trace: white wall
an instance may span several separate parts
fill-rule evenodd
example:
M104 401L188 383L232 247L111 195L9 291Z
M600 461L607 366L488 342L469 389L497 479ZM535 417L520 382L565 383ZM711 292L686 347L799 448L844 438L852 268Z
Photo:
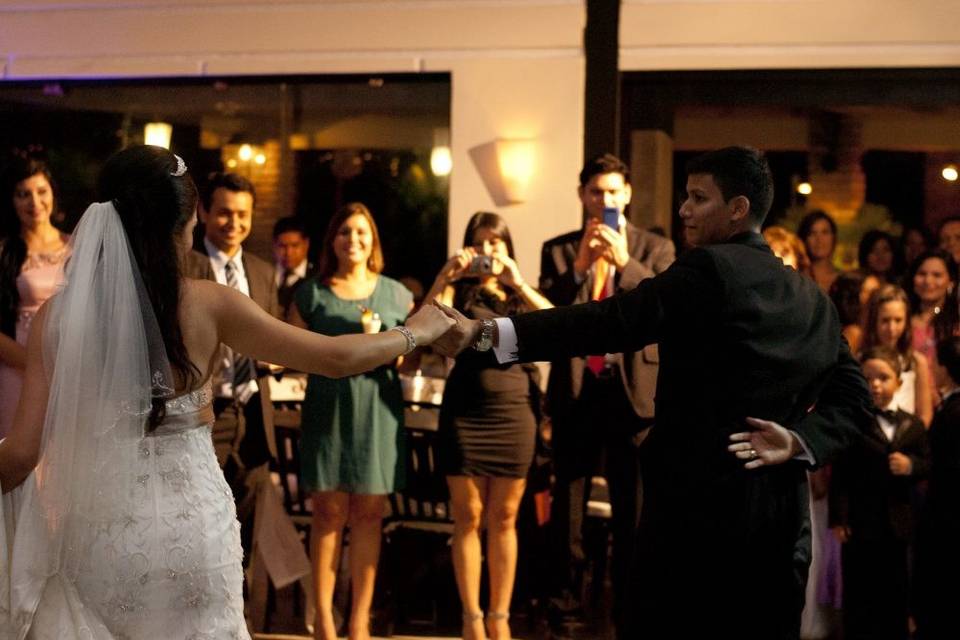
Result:
M947 0L622 0L620 31L620 66L622 70L797 68L939 67L960 65L960 1Z
M450 72L452 76L451 135L454 169L450 183L450 245L458 246L467 217L477 209L495 210L507 217L517 245L519 261L527 279L537 278L540 244L547 238L579 226L580 211L574 192L582 154L584 64L581 44L585 13L581 0L353 0L310 2L289 0L127 0L120 6L112 0L0 0L0 77L10 80L40 78L120 77L418 72ZM500 137L534 138L537 142L537 168L526 203L496 208L468 156L468 149Z
M450 244L456 246L471 211L490 208L507 216L518 244L520 262L528 278L535 278L541 241L579 225L579 208L573 193L582 155L584 66L581 39L586 14L582 0L320 0L125 0L121 6L113 0L0 0L0 78L15 79L46 77L117 77L446 71L452 74L451 138L455 165L450 187ZM948 0L622 0L620 65L622 70L916 66L960 66L960 2ZM536 138L538 167L527 203L496 208L468 157L468 149L501 137Z

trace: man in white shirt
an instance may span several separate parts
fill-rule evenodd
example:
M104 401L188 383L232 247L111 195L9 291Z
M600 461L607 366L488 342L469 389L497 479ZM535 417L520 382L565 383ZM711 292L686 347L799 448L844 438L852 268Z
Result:
M255 202L255 191L252 182L237 174L215 173L201 186L200 221L203 226L203 238L188 259L186 274L190 277L212 280L234 288L251 298L270 314L280 317L273 268L268 262L243 250L242 244L250 234ZM219 462L238 502L238 516L243 524L246 504L243 497L249 493L251 480L266 473L269 460L276 455L272 406L269 395L269 387L259 375L257 363L224 347L221 353L221 369L213 379L215 422L213 436Z
M284 319L287 320L290 308L293 303L295 292L313 270L313 266L308 260L310 241L303 223L298 218L290 216L279 220L275 223L273 231L273 246L275 266L275 281L278 291L279 303Z

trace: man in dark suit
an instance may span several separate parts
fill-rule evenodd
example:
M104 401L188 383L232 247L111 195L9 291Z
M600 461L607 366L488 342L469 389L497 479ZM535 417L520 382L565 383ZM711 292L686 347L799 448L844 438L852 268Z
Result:
M936 386L942 391L942 399L928 431L931 454L931 464L928 491L916 547L917 557L917 594L915 610L918 626L918 637L922 640L948 640L956 637L959 623L957 604L960 600L960 532L960 430L960 337L950 337L937 344Z
M218 458L238 503L238 516L243 523L251 509L255 484L269 475L267 469L270 459L277 456L273 425L273 412L265 368L224 347L222 351L221 371L214 380L214 408L216 416L213 435ZM202 240L188 258L186 272L189 277L212 280L237 289L251 298L271 315L280 316L273 267L267 262L243 250L242 243L250 234L256 193L251 182L238 174L216 173L201 188L200 219L204 231Z
M275 281L278 291L279 304L283 319L289 322L289 313L297 288L313 273L313 266L308 259L310 240L303 222L293 216L279 219L275 224L273 230L273 247L275 266Z
M827 461L869 429L871 401L859 367L842 338L835 308L812 281L783 266L758 234L773 199L772 175L764 157L752 148L730 147L699 156L688 165L687 196L679 211L687 241L693 246L663 273L641 282L635 289L601 301L491 321L471 321L448 310L459 322L437 346L449 354L472 343L477 349L496 348L499 361L554 359L586 354L634 351L657 342L661 353L656 422L642 450L644 497L630 600L629 638L798 638L811 541L805 468Z
M603 473L607 480L612 508L614 620L620 624L642 496L637 450L654 419L654 396L659 358L656 344L638 350L600 356L564 358L552 361L547 394L556 475L551 512L551 537L554 547L555 587L564 597L558 602L563 609L578 605L584 556L582 530L591 477ZM582 228L546 241L541 254L540 291L558 307L601 299L620 291L631 291L640 281L665 271L676 258L672 241L634 226L623 217L631 198L627 166L613 155L607 154L589 160L580 171L578 193L585 214ZM604 223L604 210L615 217L612 227Z

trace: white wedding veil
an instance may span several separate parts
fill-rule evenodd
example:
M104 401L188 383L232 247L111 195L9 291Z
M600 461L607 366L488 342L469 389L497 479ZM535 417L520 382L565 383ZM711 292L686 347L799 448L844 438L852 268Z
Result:
M135 259L116 209L110 202L90 205L80 221L72 238L72 255L67 264L64 287L49 302L43 329L44 362L50 386L38 466L23 486L9 561L9 626L13 638L23 639L34 624L33 636L42 631L38 604L57 598L60 625L67 614L78 638L111 638L109 632L81 602L73 585L77 574L90 570L88 549L99 532L124 525L122 519L136 492L128 480L137 476L139 442L144 437L153 399L172 396L173 382L164 344ZM5 637L3 614L0 602L0 637Z

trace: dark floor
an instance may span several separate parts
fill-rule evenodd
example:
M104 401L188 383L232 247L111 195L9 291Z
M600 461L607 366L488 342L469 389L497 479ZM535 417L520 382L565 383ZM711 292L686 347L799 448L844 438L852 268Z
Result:
M431 596L420 590L423 576L411 575L411 582L394 598L378 585L377 601L379 607L374 617L374 634L378 637L416 638L442 640L460 637L461 612L451 571L448 583L442 580L441 590L434 590ZM609 620L609 606L611 595L609 580L605 580L603 587L594 598L586 598L588 604L581 616L560 616L554 608L542 603L515 604L511 613L511 630L516 640L614 640L613 630ZM277 592L264 639L276 634L280 637L308 637L302 607L294 608L295 592L302 602L303 593L290 586ZM345 610L349 605L337 595L338 610ZM414 590L421 591L422 597L411 597Z

